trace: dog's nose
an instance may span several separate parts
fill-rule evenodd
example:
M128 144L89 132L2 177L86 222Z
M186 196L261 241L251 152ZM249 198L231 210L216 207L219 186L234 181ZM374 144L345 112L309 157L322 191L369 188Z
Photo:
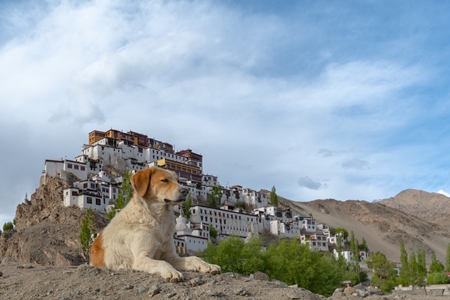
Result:
M183 196L187 196L189 192L190 191L186 188L182 188L181 187L180 192Z

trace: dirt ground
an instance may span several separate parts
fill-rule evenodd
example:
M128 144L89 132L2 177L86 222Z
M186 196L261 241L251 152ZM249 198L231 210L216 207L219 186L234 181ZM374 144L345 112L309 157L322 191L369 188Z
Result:
M0 266L0 300L9 300L22 299L26 300L43 299L69 300L76 299L154 299L181 299L186 300L193 299L286 299L323 300L328 298L314 294L307 290L294 286L290 286L278 281L270 281L262 273L244 277L231 273L213 275L187 272L183 274L185 278L183 282L175 283L166 282L158 276L136 271L113 271L103 268L94 268L87 265L83 265L76 267L58 267L16 262L11 259L4 259ZM373 295L365 297L364 299L381 300L428 300L445 299L447 296L428 296L404 294L393 294L389 295ZM339 300L350 300L363 299L358 296L346 295L342 293L336 293L328 299Z
M19 299L55 299L59 300L80 299L174 299L242 299L246 298L253 299L299 299L318 300L326 298L296 287L289 287L285 284L277 281L260 280L249 277L243 277L230 273L218 275L211 275L187 272L183 274L185 278L184 282L174 283L165 282L161 277L137 271L113 271L103 268L94 268L87 265L83 265L76 267L65 267L43 266L26 263L9 262L0 264L0 300Z

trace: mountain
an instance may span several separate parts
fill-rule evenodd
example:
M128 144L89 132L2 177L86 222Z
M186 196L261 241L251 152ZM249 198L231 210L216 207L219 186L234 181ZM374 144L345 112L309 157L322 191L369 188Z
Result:
M381 203L389 207L395 208L422 219L445 226L450 227L450 198L440 193L430 193L418 190L409 189L401 192L394 197L382 200Z
M449 207L443 207L448 198L439 194L420 191L407 190L392 198L386 199L376 203L356 200L340 201L332 199L316 200L309 202L296 202L279 197L280 206L290 208L301 215L312 215L320 223L324 223L333 228L341 227L354 232L355 236L360 242L365 239L371 251L382 251L391 261L399 262L400 252L399 242L403 241L408 252L425 249L429 257L433 251L441 262L445 261L447 247L450 240L450 232L448 222L442 221Z

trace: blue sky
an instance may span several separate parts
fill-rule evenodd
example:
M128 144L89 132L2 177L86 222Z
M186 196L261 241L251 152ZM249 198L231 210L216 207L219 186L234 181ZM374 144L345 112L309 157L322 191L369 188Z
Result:
M389 198L409 187L430 192L450 191L449 130L448 113L450 109L449 92L450 36L449 3L440 1L121 1L94 0L88 1L0 1L0 128L2 139L0 151L0 224L13 219L16 207L38 187L45 159L72 158L79 155L90 131L114 129L140 132L175 145L177 151L189 148L203 155L205 173L217 175L222 185L241 185L255 189L276 187L279 195L299 202L325 198L367 200Z

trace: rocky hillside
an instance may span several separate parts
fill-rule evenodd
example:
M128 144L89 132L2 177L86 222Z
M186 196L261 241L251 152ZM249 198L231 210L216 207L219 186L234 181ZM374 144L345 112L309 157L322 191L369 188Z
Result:
M62 180L54 178L47 178L46 184L39 187L31 196L31 200L19 205L16 210L16 225L14 230L4 232L0 238L0 260L4 257L9 257L18 261L36 263L44 265L67 266L74 265L78 265L85 262L83 256L79 239L81 219L85 213L78 208L62 206L62 190L68 186L66 182ZM104 227L105 221L101 215L95 214L98 229Z
M394 197L383 200L379 202L389 207L395 208L412 215L427 221L450 227L450 198L438 193L430 193L418 190L409 189L399 193Z
M438 221L434 222L440 214L431 208L426 209L428 203L433 206L435 202L426 199L437 199L436 194L420 192L424 203L421 207L423 212L428 214L427 218L413 213L414 209L409 209L407 204L415 200L408 197L403 197L404 203L395 197L376 203L350 200L346 201L339 201L331 199L306 202L296 202L280 198L280 205L292 209L302 215L311 215L320 223L324 223L331 227L342 227L354 232L356 237L360 242L364 236L371 251L382 251L391 261L398 262L400 253L399 246L402 240L405 244L407 251L416 251L421 248L426 250L429 255L433 251L441 261L445 260L447 246L450 240L450 233L449 226ZM397 199L397 208L388 206L387 202L392 201Z

